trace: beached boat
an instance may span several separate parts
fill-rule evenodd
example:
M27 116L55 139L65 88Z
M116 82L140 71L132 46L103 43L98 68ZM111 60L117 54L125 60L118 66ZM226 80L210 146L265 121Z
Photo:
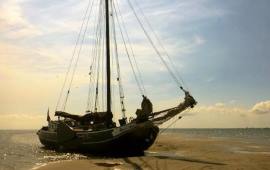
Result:
M79 34L63 85L57 104L55 115L59 120L51 120L48 110L47 116L48 126L42 127L37 133L41 142L44 146L53 148L78 149L95 153L134 152L140 152L145 150L153 144L159 132L158 126L169 120L185 110L189 108L193 108L196 102L190 93L184 89L180 79L175 72L175 68L170 65L163 57L169 57L166 52L166 56L162 56L158 49L148 35L131 1L127 1L147 38L161 60L180 89L184 92L185 96L184 101L174 107L154 112L152 103L146 95L139 70L134 56L133 61L129 58L133 55L126 46L129 40L128 35L124 27L120 27L120 33L116 35L116 22L120 25L121 13L118 7L117 1L111 0L90 0L87 7ZM92 44L92 61L90 66L89 81L89 93L87 101L87 112L83 115L70 114L65 111L67 102L71 91L71 87L82 47L84 45L86 34L88 31L89 19L94 8L97 7L97 20L94 32L95 39ZM132 71L139 89L143 97L141 108L136 110L136 118L126 118L125 100L123 86L121 79L117 42L117 35L121 36L131 67ZM118 125L113 121L112 104L116 101L112 101L111 92L111 66L114 62L116 66L116 81L119 88L120 105L122 116ZM106 107L99 107L101 98L100 91L103 92L105 103ZM104 77L100 78L102 73L104 67ZM61 102L62 99L62 109L58 108ZM111 61L113 55L115 62ZM68 91L64 94L65 89ZM111 46L114 47L112 51Z

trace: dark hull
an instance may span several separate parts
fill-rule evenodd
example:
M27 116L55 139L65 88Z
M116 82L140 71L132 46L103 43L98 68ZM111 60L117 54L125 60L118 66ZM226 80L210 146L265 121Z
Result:
M95 131L88 131L82 130L76 131L70 128L65 124L61 121L57 126L57 130L54 132L52 132L47 129L40 129L37 133L42 144L48 147L55 148L59 148L85 151L93 153L106 153L104 154L127 152L140 152L145 150L149 148L154 142L159 132L159 128L150 121L139 123L140 124L133 123L127 124L127 125L110 129Z

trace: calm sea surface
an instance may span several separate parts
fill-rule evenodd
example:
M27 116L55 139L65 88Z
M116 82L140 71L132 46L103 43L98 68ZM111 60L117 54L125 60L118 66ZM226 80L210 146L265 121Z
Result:
M12 169L20 170L33 169L33 167L37 167L52 161L62 160L79 159L84 159L88 157L80 154L68 153L58 153L54 151L45 150L39 142L38 138L35 131L26 131L4 130L0 130L0 170L14 170ZM164 133L174 133L180 136L194 137L201 138L199 137L216 138L226 138L236 140L241 140L258 144L270 144L270 129L171 129L163 132Z

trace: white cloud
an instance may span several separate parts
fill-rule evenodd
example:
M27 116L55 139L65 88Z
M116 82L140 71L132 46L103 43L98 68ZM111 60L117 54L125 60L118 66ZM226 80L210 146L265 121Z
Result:
M30 37L43 34L41 32L41 31L27 20L24 15L20 5L20 2L15 0L8 0L10 1L5 1L1 3L0 4L0 9L1 13L0 18L0 32L9 38L14 39L26 37Z
M158 27L168 27L177 23L177 26L182 26L185 24L187 24L203 20L208 20L213 18L222 17L229 14L229 11L227 11L219 7L211 5L209 0L199 0L201 1L193 0L171 1L168 3L164 1L155 1L149 0L149 1L140 3L143 9L149 18L151 18L151 22L156 23L155 25ZM166 23L162 22L166 19Z
M241 107L237 106L233 106L227 105L224 103L220 102L213 105L200 105L194 108L195 109L191 111L193 112L200 113L204 113L221 114L246 114L248 113L248 109Z
M251 114L249 113L261 114L265 114L270 113L270 101L262 101L257 103L250 109L246 107L240 107L239 105L235 105L235 100L232 100L226 103L222 102L220 102L216 103L212 105L199 105L194 108L191 112L198 113L202 113L221 114L228 114L226 113L233 114L239 114L242 116L246 115L246 116Z
M215 106L218 107L224 107L226 105L223 103L216 103Z
M269 101L264 101L257 103L252 107L251 112L257 114L266 114L270 113L270 101L268 100Z
M72 51L71 41L75 39L75 34L79 29L83 13L85 9L86 1L79 1L73 0L66 2L52 2L57 4L47 8L41 3L49 3L40 1L41 5L37 6L26 6L21 3L33 3L33 0L9 0L0 2L0 34L12 41L8 42L1 40L0 45L0 57L1 61L0 66L0 79L7 77L12 77L10 81L6 81L2 85L0 100L2 104L0 108L1 113L15 113L19 110L22 114L15 114L0 116L0 128L8 127L7 122L11 123L9 127L39 127L46 118L24 114L39 112L50 104L53 105L56 99L52 97L57 96L62 81L53 77L66 67ZM175 1L171 3L160 1L146 0L142 7L156 31L161 33L170 34L163 37L168 37L163 40L167 50L172 56L175 61L179 61L181 54L189 54L193 52L200 46L208 42L202 35L190 35L185 37L185 33L179 35L166 29L179 27L179 30L193 30L195 21L201 20L205 20L226 15L227 11L208 6L208 0L193 0ZM140 67L143 73L152 73L150 77L152 85L154 79L160 77L155 74L165 71L156 55L142 33L138 28L130 10L126 5L122 5L123 13L131 40L135 39L133 47ZM190 117L196 117L201 114L206 120L210 114L215 116L214 121L220 118L219 114L226 114L229 121L233 121L237 124L238 117L230 118L231 115L244 117L250 113L269 113L269 101L257 103L251 110L235 105L235 100L228 103L218 103L211 105L197 105L192 112L185 115L195 115ZM137 90L134 84L128 60L122 59L121 68L123 80L126 87L134 87L128 89L127 93L132 93L127 100L136 94L129 89ZM171 85L156 83L160 85L151 86L147 89L160 93L155 96L161 96L166 93L172 98L174 92L169 91ZM179 103L176 99L166 100L167 103L161 103L161 97L155 99L155 107L164 106L169 106ZM76 79L75 86L87 83L83 73L80 78ZM44 39L32 40L24 40L28 37L40 36ZM74 38L67 41L63 41L62 37L71 36L71 33ZM132 103L130 107L135 109L138 106L133 103L139 103L140 97L138 101ZM79 94L77 102L82 103L82 94ZM185 67L176 62L177 68L181 69ZM27 125L28 121L32 121L34 125ZM25 96L25 91L33 92ZM79 110L76 103L72 107ZM23 43L17 44L18 40L23 40ZM123 48L123 44L119 44L118 48ZM84 59L84 66L89 62ZM51 75L43 75L50 71ZM207 81L211 82L215 79L211 78Z
M267 102L262 102L255 104L251 110L247 107L242 107L238 105L233 104L233 105L229 102L219 102L214 104L208 105L198 105L193 109L186 112L182 114L183 118L178 122L180 123L175 125L175 127L184 128L234 128L257 127L269 127L269 118L270 114L264 114L264 116L259 116L255 114L252 110L255 106L256 110L255 111L261 110L265 113L269 105L269 101Z
M202 37L197 35L195 36L194 37L194 41L196 45L201 45L205 43L207 41Z

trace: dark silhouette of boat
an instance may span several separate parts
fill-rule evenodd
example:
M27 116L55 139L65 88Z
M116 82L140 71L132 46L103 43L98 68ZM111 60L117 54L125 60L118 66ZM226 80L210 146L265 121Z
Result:
M101 40L104 40L104 44L105 48L99 53L93 53L100 57L103 51L106 59L106 89L106 111L98 111L98 92L99 79L96 77L96 86L94 89L95 95L94 110L87 110L85 115L76 115L65 112L66 103L70 94L70 90L75 70L71 75L71 81L68 88L66 96L63 103L63 107L62 111L55 111L55 116L57 116L59 120L51 120L48 110L47 117L48 125L41 128L37 133L42 144L47 147L52 148L61 148L71 150L81 150L93 153L102 153L107 154L109 153L130 152L134 153L143 151L149 148L154 142L159 132L159 128L158 126L169 120L188 108L193 108L196 102L189 92L185 90L181 84L177 81L180 88L185 94L184 101L175 107L155 112L153 112L153 107L152 103L142 91L143 99L141 104L141 108L136 110L136 118L128 120L125 114L124 98L117 52L115 28L115 17L117 17L117 9L113 1L101 0L99 4L100 21L97 25L96 34L97 38L95 44L96 45L95 50L98 51L98 46L102 46ZM113 120L113 115L111 107L112 100L111 93L111 58L110 39L112 35L113 35L115 51L117 66L117 80L119 87L120 103L123 115L119 122L119 127ZM85 36L82 32L83 24L87 24L85 30L87 30L88 18L89 10L94 6L89 2L87 9L80 33L79 32L79 37L83 35L82 42L83 42ZM162 60L166 67L172 75L174 79L179 80L165 62L165 60ZM66 78L60 94L60 100L66 82ZM91 64L89 76L91 81L92 72L91 69L93 68ZM140 81L138 81L138 77L134 74L137 84L140 85ZM66 76L67 77L70 72L70 67ZM95 58L95 63L100 58ZM75 48L76 49L78 45L78 39ZM132 8L136 16L136 11ZM75 67L77 66L75 58ZM96 70L98 70L98 64L97 65ZM112 30L109 29L111 25ZM132 5L129 0L127 1ZM78 57L80 52L79 50Z

